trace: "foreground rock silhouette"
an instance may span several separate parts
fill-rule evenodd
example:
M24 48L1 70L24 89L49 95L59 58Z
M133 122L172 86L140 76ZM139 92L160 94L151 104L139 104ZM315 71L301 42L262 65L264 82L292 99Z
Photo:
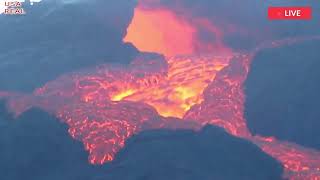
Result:
M1 103L0 126L0 176L2 180L19 180L23 179L30 180L83 180L88 179L97 173L95 168L89 164L87 160L88 154L84 149L82 143L74 140L68 135L67 126L59 122L59 120L40 110L36 109L30 110L23 114L18 119L13 119L12 116L4 111L4 103Z
M281 165L272 158L263 152L256 146L245 140L231 136L222 129L214 126L207 126L198 132L190 130L180 130L176 131L168 130L149 131L143 132L129 139L126 146L116 157L115 161L111 163L111 167L101 176L94 180L109 180L114 179L129 180L161 180L165 179L186 180L193 180L197 179L206 180L218 179L223 180L232 180L236 179L240 180L255 179L265 180L274 179L281 179L282 169Z

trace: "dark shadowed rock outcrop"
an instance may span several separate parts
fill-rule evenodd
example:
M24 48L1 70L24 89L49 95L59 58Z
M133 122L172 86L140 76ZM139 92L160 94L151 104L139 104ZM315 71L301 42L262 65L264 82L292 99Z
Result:
M0 90L30 91L50 80L54 79L62 73L73 71L84 67L93 66L104 63L129 63L138 53L135 47L129 44L123 44L122 39L126 33L126 29L131 20L136 1L118 0L95 0L85 1L43 0L42 2L36 3L32 6L25 6L27 14L23 16L12 16L0 14L0 38L1 42L0 51Z
M89 179L98 173L102 168L91 166L88 162L88 153L85 151L81 142L76 141L69 136L67 127L55 118L40 110L34 109L22 114L19 118L13 119L10 114L4 110L4 103L1 103L0 112L0 174L1 180L22 180L20 179L30 180L85 180Z
M240 180L257 179L262 180L281 179L282 169L281 165L272 158L263 152L256 146L245 140L231 136L222 129L214 126L208 126L197 132L186 130L180 130L176 131L166 130L151 131L143 132L135 136L128 140L124 149L120 151L116 158L104 175L99 176L94 180L112 180L116 179L127 180L161 180L165 179L184 180L197 180L195 179L208 180L216 179L223 180L232 180L236 179Z
M245 83L246 101L245 115L248 122L248 126L253 134L259 134L265 136L274 136L279 139L293 142L313 148L320 149L320 113L319 109L320 105L320 73L319 69L320 65L320 41L315 40L275 49L266 49L257 54L253 61L247 80Z

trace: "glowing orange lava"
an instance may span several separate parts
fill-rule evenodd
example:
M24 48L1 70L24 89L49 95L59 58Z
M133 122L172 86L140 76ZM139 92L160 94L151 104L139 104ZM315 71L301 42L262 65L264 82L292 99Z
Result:
M194 50L193 43L193 37L196 30L188 23L182 19L178 17L170 11L165 9L152 9L152 10L141 8L143 7L137 7L134 12L134 17L132 21L127 30L127 34L123 41L128 42L132 42L139 50L149 52L157 52L163 54L167 56L172 56L181 54L192 54Z
M228 54L232 51L223 44L223 31L218 28L210 21L204 18L187 18L174 12L169 9L158 7L160 8L150 8L142 4L144 3L140 3L135 9L133 18L127 30L127 34L123 42L129 42L134 44L140 51L151 52L156 52L166 56L189 55L204 53L223 52ZM205 32L206 34L203 38L201 34Z
M168 72L162 77L154 78L152 83L141 83L133 82L126 85L127 88L116 92L111 98L112 100L120 98L124 100L147 103L155 108L159 114L165 117L169 117L169 116L182 118L186 111L187 111L194 105L202 102L202 92L214 78L216 73L228 64L230 57L212 57L208 56L196 57L191 57L185 56L183 57L167 58L168 66Z

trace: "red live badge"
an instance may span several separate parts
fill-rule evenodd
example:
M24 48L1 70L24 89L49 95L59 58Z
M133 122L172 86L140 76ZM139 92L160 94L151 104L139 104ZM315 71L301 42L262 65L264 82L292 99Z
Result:
M310 20L312 17L312 8L310 7L269 7L268 10L268 18L271 20Z

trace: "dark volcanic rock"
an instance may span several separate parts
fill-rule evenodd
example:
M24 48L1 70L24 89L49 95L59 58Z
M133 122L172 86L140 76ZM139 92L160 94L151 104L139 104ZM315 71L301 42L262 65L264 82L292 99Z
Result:
M320 41L315 40L276 49L267 49L257 54L253 61L247 80L245 83L246 103L245 113L248 123L249 128L253 134L259 134L265 136L274 136L280 139L294 142L306 146L320 149L320 113L319 109L320 105L320 51Z
M231 136L222 129L212 126L208 126L197 132L189 130L180 130L176 131L166 130L151 131L143 132L129 139L126 146L117 156L115 160L110 166L103 176L98 177L96 180L112 180L116 179L127 180L162 180L166 179L183 180L197 180L195 179L208 180L216 179L223 180L232 180L236 179L240 180L257 179L262 180L281 179L282 169L281 165L276 161L264 153L256 146L245 140Z
M19 118L15 119L10 118L10 114L6 113L4 109L3 103L1 103L0 112L0 174L1 180L79 180L86 180L97 174L97 170L101 170L101 168L94 167L89 164L87 159L88 155L85 151L81 142L73 140L68 134L67 127L55 118L42 111L35 109L29 111L21 115Z
M85 67L92 66L103 63L128 63L137 55L138 51L132 45L123 43L122 39L126 33L126 29L131 20L136 1L118 0L96 0L84 1L45 0L32 6L26 6L27 15L21 16L11 16L0 14L0 38L1 42L0 51L0 90L30 91L50 80L55 79L58 75Z

